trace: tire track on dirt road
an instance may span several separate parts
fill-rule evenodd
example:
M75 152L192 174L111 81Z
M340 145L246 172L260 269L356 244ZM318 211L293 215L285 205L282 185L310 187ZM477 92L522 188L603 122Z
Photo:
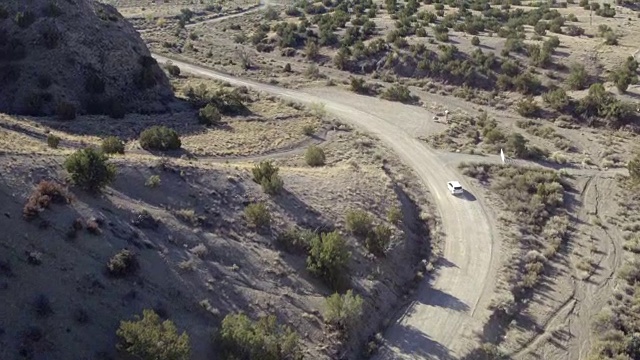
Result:
M409 305L401 318L387 329L384 349L376 358L381 359L452 359L467 351L475 343L474 331L479 331L488 316L487 308L493 291L497 259L494 250L494 219L490 219L482 201L471 196L464 199L451 196L446 189L446 181L462 178L455 168L448 167L440 161L434 151L395 124L398 119L388 114L383 118L348 105L355 99L362 102L383 102L379 99L350 94L341 102L299 90L292 90L234 77L196 65L154 54L155 59L161 62L170 60L184 72L224 81L237 86L244 86L269 93L296 102L308 104L323 103L326 110L345 121L377 136L397 153L415 172L431 193L437 206L445 237L442 265L439 269L432 284L422 283L413 302ZM407 106L384 102L385 105L401 108ZM466 188L474 189L467 184Z

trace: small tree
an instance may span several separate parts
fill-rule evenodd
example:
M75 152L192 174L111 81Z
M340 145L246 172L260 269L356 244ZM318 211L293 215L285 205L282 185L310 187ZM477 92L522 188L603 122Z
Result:
M102 151L107 154L124 154L125 150L124 142L115 136L109 136L103 140L101 147Z
M517 133L512 133L509 137L507 141L506 146L507 150L512 152L515 157L520 158L524 158L528 155L527 145L527 141L521 134Z
M222 117L216 106L211 104L207 104L207 105L199 110L198 117L200 123L206 125L216 125L220 123Z
M139 141L142 148L148 150L178 150L181 146L181 141L178 134L175 130L162 126L153 126L141 132Z
M150 309L145 309L143 312L143 317L136 316L135 321L121 321L120 326L116 333L120 340L118 348L122 351L143 360L189 360L191 355L189 335L185 332L179 334L175 325L169 320L161 321L160 316Z
M108 157L103 153L92 148L86 148L77 151L67 158L64 164L66 170L70 173L73 183L90 191L97 191L109 184L115 179L116 173L115 165L108 163Z
M349 259L351 255L348 250L346 242L338 232L335 231L330 233L325 233L320 236L313 239L307 260L307 268L311 273L324 279L327 283L335 288L339 286L344 276Z
M338 327L343 330L353 329L359 321L362 314L363 301L362 297L356 294L350 289L343 295L335 293L326 299L326 311L324 316L326 322Z
M310 145L307 149L305 153L305 160L308 165L313 167L322 166L325 164L326 157L323 149L314 145Z

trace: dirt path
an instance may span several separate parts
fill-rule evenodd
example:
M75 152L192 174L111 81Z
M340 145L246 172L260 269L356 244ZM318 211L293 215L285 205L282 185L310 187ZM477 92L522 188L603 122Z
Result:
M344 92L339 93L338 98L314 94L313 90L291 90L234 77L195 65L171 59L184 72L226 81L237 86L245 86L301 103L323 103L327 111L356 126L377 136L391 147L411 167L430 190L438 208L445 237L444 252L433 284L423 283L418 292L416 298L405 310L397 322L388 329L385 335L387 344L378 355L377 359L454 358L467 351L475 342L474 331L480 330L489 313L487 309L494 286L494 275L497 268L498 257L494 250L498 248L493 227L494 219L489 217L482 200L466 200L453 197L447 192L446 182L453 179L463 180L457 170L442 163L435 152L417 139L405 129L397 125L407 123L403 117L408 113L426 118L434 116L423 109ZM164 62L169 58L154 54L157 61ZM369 113L361 108L377 109ZM466 185L472 193L474 187Z

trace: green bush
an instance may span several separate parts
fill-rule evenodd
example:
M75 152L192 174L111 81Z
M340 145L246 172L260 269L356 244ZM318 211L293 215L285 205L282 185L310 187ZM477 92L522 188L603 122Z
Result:
M222 118L221 114L215 106L211 104L207 104L207 105L199 110L198 117L200 123L206 125L215 125L219 124Z
M349 259L351 255L347 247L347 243L337 231L329 233L325 233L320 236L313 239L307 260L307 268L312 274L321 278L334 288L338 288L344 278L346 272Z
M87 148L76 151L66 159L64 164L65 168L70 174L72 182L77 185L91 191L97 191L109 184L115 179L116 173L115 165L108 163L108 159L107 155L93 148Z
M325 299L326 305L326 310L324 316L326 322L338 327L343 330L347 330L355 328L360 321L362 314L363 300L361 296L354 294L352 290L349 290L343 295L335 293Z
M589 76L585 69L583 65L575 63L570 66L570 74L567 79L567 84L571 90L580 90L584 89L588 86Z
M416 101L416 98L405 85L396 84L385 90L382 94L380 98L391 101L395 101L405 103L412 103Z
M476 36L474 36L471 40L471 44L475 46L479 46L480 44L480 39Z
M125 150L124 142L115 136L109 136L102 141L101 147L102 151L106 154L124 154Z
M631 65L626 64L621 67L610 74L610 79L616 86L616 87L620 93L625 93L631 83L632 84L637 83L638 77L635 69L630 68ZM636 65L637 68L637 62Z
M367 85L365 80L362 78L351 77L350 81L350 85L351 91L355 92L356 93L365 95L369 94L371 90L369 86Z
M118 277L123 277L131 274L135 272L139 267L139 265L135 253L127 249L123 249L112 257L107 264L107 268L108 272L111 276Z
M310 145L307 149L305 153L305 160L308 165L313 167L322 166L325 164L325 154L323 149L314 145Z
M147 360L155 360L159 359L168 360L189 360L191 355L189 335L185 332L179 334L176 327L172 321L168 320L162 321L159 315L152 310L148 309L144 309L142 319L138 316L132 321L121 321L120 326L116 333L120 340L118 346L119 349L138 359Z
M557 88L548 92L543 95L543 100L552 108L557 111L561 111L567 108L570 102L570 99L563 88Z
M366 211L360 210L348 210L345 219L346 229L354 235L363 238L367 237L372 229L373 225L373 219Z
M402 212L399 206L393 206L388 210L387 215L387 220L391 223L395 225L398 225L402 220Z
M181 141L177 132L164 126L153 126L141 132L139 141L142 148L148 150L178 150L181 146Z
M260 229L264 229L269 227L271 223L271 215L268 209L264 203L254 203L246 206L244 212L245 217L249 225L255 228Z
M534 117L538 115L540 111L540 108L535 100L530 97L528 97L518 102L517 107L517 111L521 116L528 117Z
M179 77L181 73L181 68L176 65L171 64L167 64L166 67L167 71L171 76L175 77Z
M47 143L50 148L57 149L61 140L61 138L55 135L50 134L47 138Z
M239 314L229 314L223 319L221 328L218 337L219 343L224 355L223 359L264 360L301 360L303 356L299 343L299 336L288 326L279 325L275 316L271 315L260 317L255 323L244 314Z
M269 161L262 161L252 169L253 178L254 182L260 184L264 192L271 195L275 195L281 192L284 186L284 184L281 178L278 173L280 169Z

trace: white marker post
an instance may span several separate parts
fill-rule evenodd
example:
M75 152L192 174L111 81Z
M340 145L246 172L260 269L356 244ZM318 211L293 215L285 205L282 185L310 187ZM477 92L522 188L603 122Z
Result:
M502 147L500 153L501 159L503 164L505 164L505 157Z
M447 110L446 109L444 113L445 115L445 123L449 124L448 123L448 115L449 111Z

